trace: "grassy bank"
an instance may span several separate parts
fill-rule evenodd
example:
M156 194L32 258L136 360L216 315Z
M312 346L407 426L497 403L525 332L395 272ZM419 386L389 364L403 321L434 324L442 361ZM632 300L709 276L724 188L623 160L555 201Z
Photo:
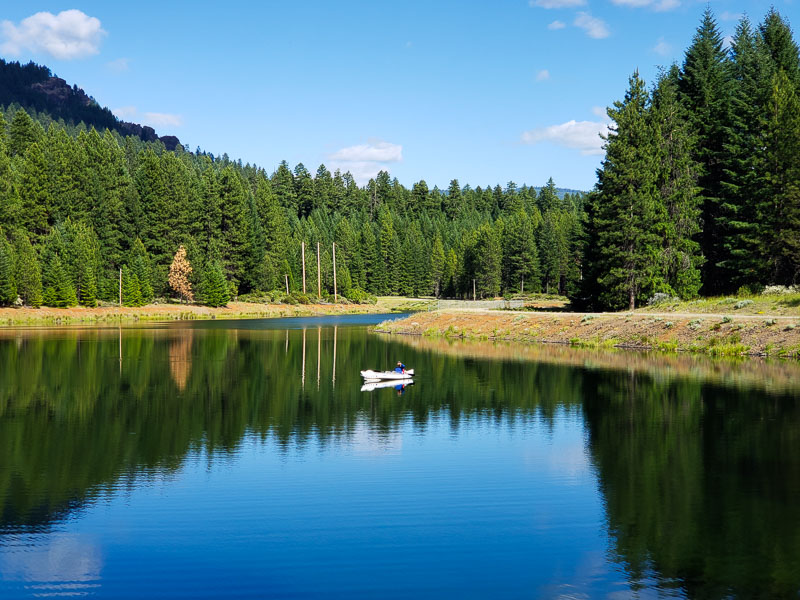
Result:
M758 355L763 356L800 357L800 317L789 316L696 314L652 315L645 313L599 313L595 314L494 311L438 311L416 314L401 320L383 323L375 329L380 332L434 337L513 341L527 343L553 343L589 348L629 348L675 352L680 351L722 356Z
M0 326L20 326L129 323L143 321L163 321L209 319L241 319L376 313L401 311L410 300L405 298L383 297L375 304L315 304L301 305L231 302L225 307L215 308L196 305L167 304L149 305L141 307L122 307L114 306L90 308L83 307L59 308L0 308Z

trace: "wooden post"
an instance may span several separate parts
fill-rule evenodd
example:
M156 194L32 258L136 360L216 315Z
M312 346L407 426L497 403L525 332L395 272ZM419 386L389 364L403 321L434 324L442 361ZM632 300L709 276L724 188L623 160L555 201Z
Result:
M321 282L320 259L320 244L321 243L317 242L317 263L318 285L318 299L322 298L321 297Z
M337 343L337 326L334 326L333 360L332 377L332 384L335 389L336 371L336 365Z
M305 253L305 245L304 240L301 244L302 264L303 293L306 294L306 276Z
M122 304L122 270L120 267L119 274L119 305L121 308Z
M288 275L289 274L285 274L285 282L287 296L289 294Z
M472 283L473 281L473 301L476 301L476 281L473 277Z
M336 274L336 261L335 246L335 242L333 242L332 250L333 252L333 275L334 293L335 303L338 303L337 283Z

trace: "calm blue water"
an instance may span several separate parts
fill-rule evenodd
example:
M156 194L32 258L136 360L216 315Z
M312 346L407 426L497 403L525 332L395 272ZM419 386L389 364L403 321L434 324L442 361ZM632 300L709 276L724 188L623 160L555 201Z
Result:
M0 338L0 508L0 597L196 598L425 597L487 598L706 597L742 596L762 588L766 596L797 592L800 572L791 573L800 556L769 557L766 547L792 553L798 546L798 459L777 458L776 433L797 440L797 399L717 386L697 378L687 381L557 364L465 357L413 347L400 340L368 334L364 325L375 317L343 317L333 320L204 322L108 331L27 332ZM412 387L360 392L359 368L389 368L396 358L420 373ZM731 430L729 421L767 409L742 408L739 403L781 401L783 422ZM747 465L761 473L748 483L740 471ZM717 562L698 577L691 568ZM765 533L774 536L771 545L759 546Z

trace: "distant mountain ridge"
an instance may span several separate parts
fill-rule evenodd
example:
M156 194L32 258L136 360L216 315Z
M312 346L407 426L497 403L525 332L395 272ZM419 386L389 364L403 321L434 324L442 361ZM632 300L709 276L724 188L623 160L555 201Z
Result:
M54 118L77 124L81 122L100 131L107 129L116 131L125 136L134 136L146 141L160 140L168 150L174 150L181 142L176 136L158 136L152 127L119 120L108 108L100 106L97 101L75 85L71 86L64 80L53 75L49 68L30 62L24 65L17 62L10 62L0 59L0 105L18 104L27 110L32 109L38 112L46 112Z

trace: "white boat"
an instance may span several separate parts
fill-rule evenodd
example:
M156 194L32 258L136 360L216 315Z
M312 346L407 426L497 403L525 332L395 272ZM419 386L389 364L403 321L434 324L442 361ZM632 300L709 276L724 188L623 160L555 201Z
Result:
M393 388L399 386L403 388L409 385L413 385L414 381L410 379L406 380L368 380L362 385L361 390L363 392L384 388Z
M409 369L404 372L390 371L381 371L367 370L361 371L361 376L366 380L374 380L378 381L387 380L402 380L411 379L414 374L414 369Z

